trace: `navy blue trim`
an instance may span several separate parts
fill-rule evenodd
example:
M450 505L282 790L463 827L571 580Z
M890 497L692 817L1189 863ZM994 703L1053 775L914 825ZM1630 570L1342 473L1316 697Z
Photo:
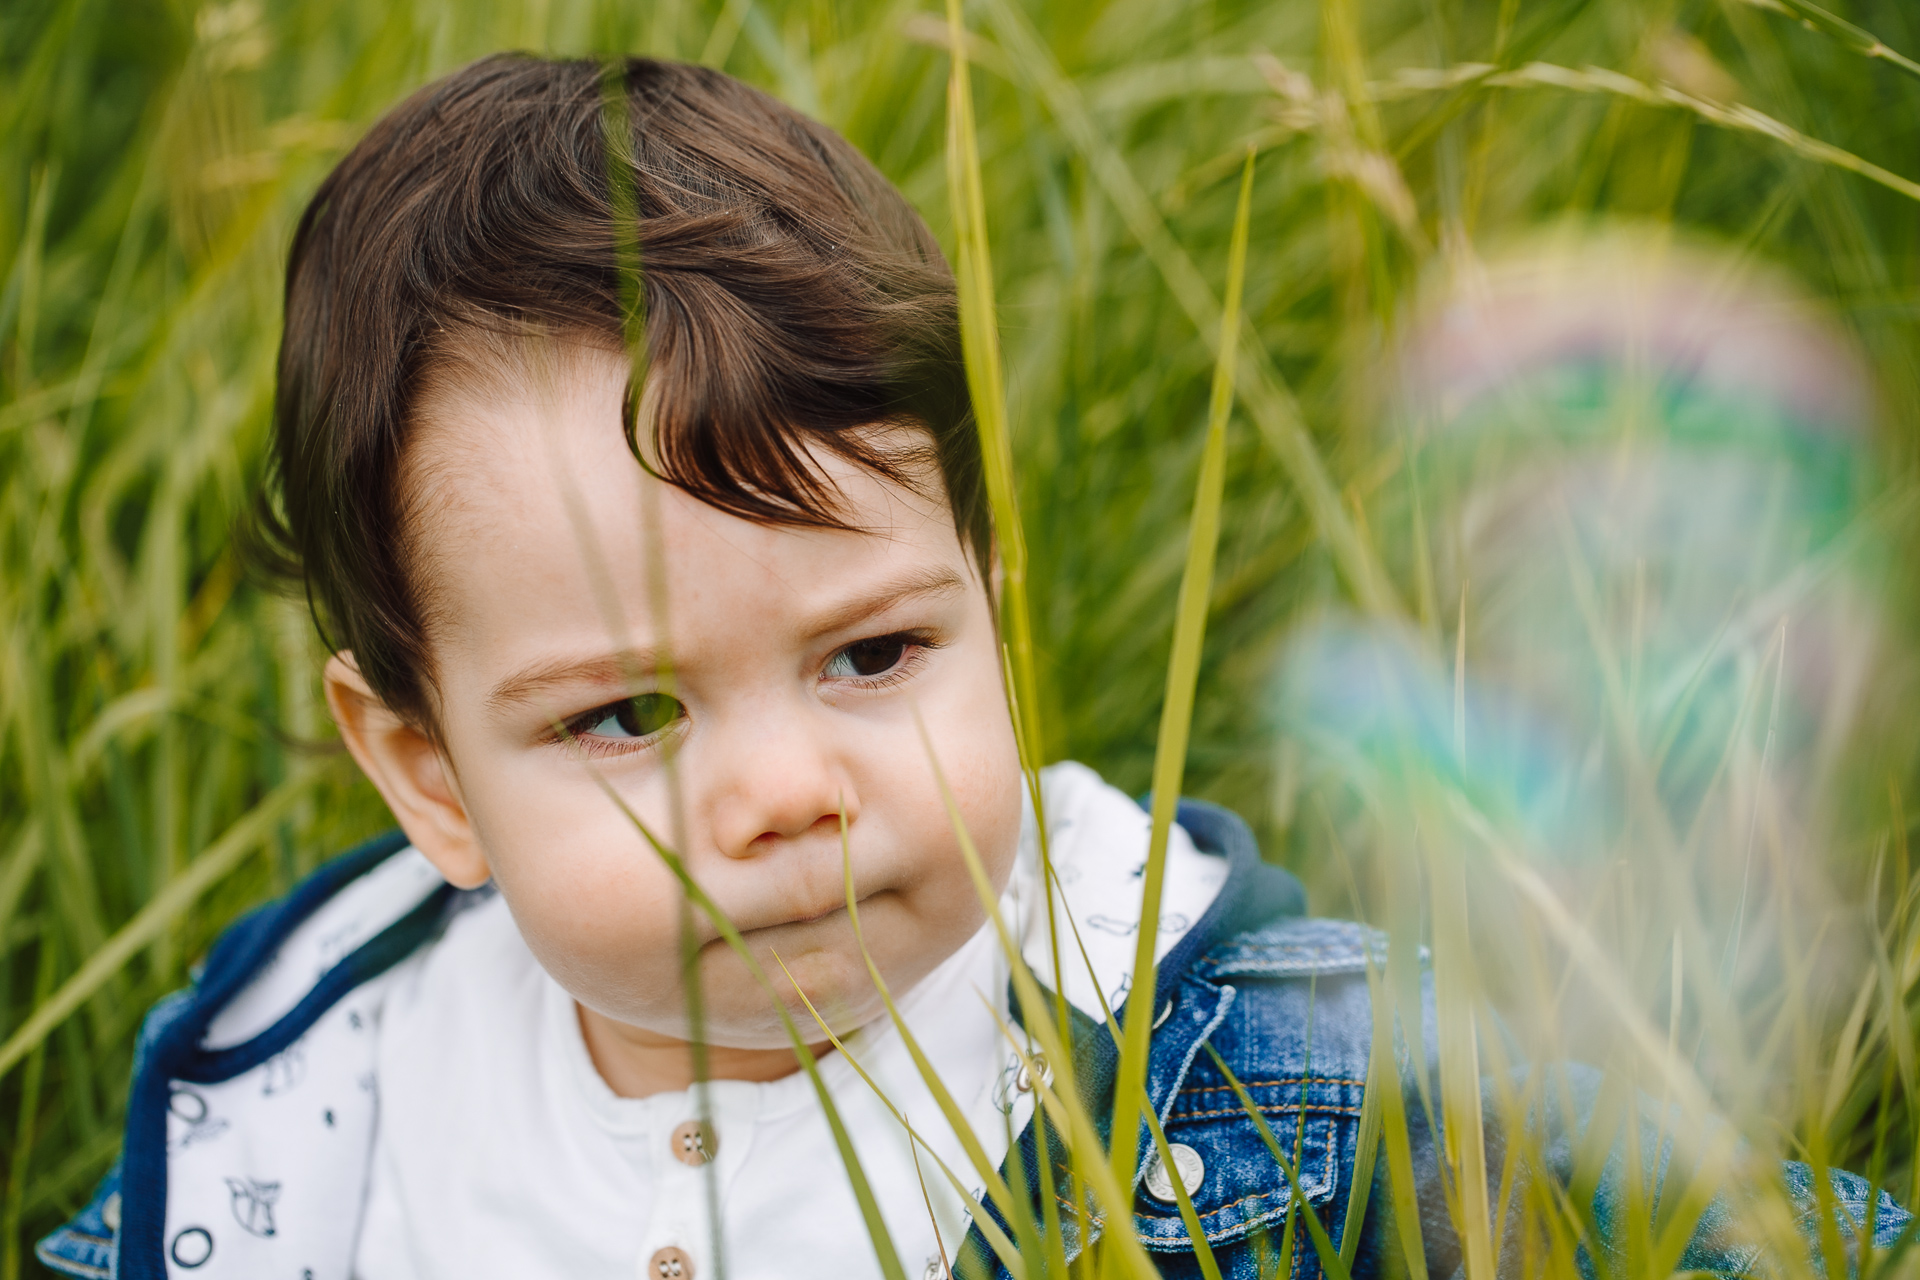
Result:
M1157 965L1155 1010L1159 1009L1191 968L1213 943L1278 917L1306 915L1307 904L1303 886L1291 873L1263 861L1248 823L1230 809L1205 801L1183 797L1177 804L1175 818L1201 852L1226 857L1229 865L1228 877L1204 914ZM1125 1026L1123 1010L1131 1008L1132 996L1115 1012Z
M266 1031L243 1044L217 1050L195 1050L190 1057L178 1063L170 1078L201 1084L220 1083L253 1068L289 1047L340 999L411 954L439 923L453 890L450 885L434 890L406 915L328 970L294 1008Z
M197 1002L222 1007L246 985L292 932L345 886L408 845L404 832L394 831L376 837L330 860L280 899L257 908L227 927L210 951L195 989Z
M455 892L450 884L439 887L409 913L331 968L308 995L274 1026L244 1045L210 1052L199 1047L214 1016L237 995L300 925L343 887L407 846L405 835L395 831L369 841L326 864L284 898L252 912L230 927L213 947L198 985L157 1030L138 1064L130 1093L122 1170L122 1208L117 1271L121 1280L165 1280L166 1120L172 1079L212 1084L244 1072L290 1045L341 997L406 957L440 928Z

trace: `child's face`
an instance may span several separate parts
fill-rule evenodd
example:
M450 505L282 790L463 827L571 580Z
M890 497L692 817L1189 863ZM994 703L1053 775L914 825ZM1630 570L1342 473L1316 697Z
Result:
M1004 886L1019 836L1021 787L986 588L944 505L831 458L820 463L841 487L852 532L759 526L646 478L627 451L618 420L626 367L618 356L571 349L548 378L503 378L429 403L412 451L418 571L424 581L441 737L438 748L372 703L347 662L329 665L329 696L349 742L416 844L458 885L495 879L534 955L583 1006L644 1033L688 1036L679 966L680 893L669 872L605 791L611 790L669 846L738 928L811 1039L820 1039L775 956L838 1029L866 1022L881 1010L844 908L840 816L844 807L853 879L868 950L897 992L926 974L975 932L983 918L915 719L923 720L960 810L997 886ZM710 1043L745 1050L787 1044L771 1004L705 917L693 914ZM670 657L672 696L660 692L654 672ZM647 571L664 565L664 592L651 592Z

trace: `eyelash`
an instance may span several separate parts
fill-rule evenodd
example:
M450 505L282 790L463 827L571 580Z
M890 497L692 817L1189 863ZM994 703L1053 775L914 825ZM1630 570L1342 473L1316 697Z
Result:
M877 675L830 677L837 682L854 684L866 690L880 690L897 686L918 673L930 652L943 647L943 642L927 631L910 630L863 638L835 650L828 658L829 663L856 644L890 641L899 641L905 651L895 667ZM601 737L586 731L607 718L621 703L613 702L588 710L564 722L552 740L586 752L590 756L619 755L658 748L672 729L671 725L645 738L624 740Z
M587 732L592 726L606 719L621 703L615 702L591 709L564 722L549 740L559 745L583 752L592 757L627 754L638 751L656 750L673 734L679 722L675 722L644 738L623 740L603 737Z
M879 690L893 687L915 676L925 663L930 652L943 647L943 642L930 632L922 630L906 630L860 639L836 649L828 658L829 663L856 645L893 641L900 642L905 650L899 662L891 669L873 676L830 677L839 682L851 682L864 689Z

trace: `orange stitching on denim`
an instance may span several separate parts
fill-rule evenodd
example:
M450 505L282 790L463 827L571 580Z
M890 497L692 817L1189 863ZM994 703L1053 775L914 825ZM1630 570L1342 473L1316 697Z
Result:
M1291 1200L1292 1189L1284 1186L1270 1191L1249 1193L1236 1200L1203 1213L1196 1212L1196 1216L1203 1222L1252 1201L1283 1198ZM1164 1215L1144 1214L1136 1210L1134 1216L1137 1222L1143 1218L1150 1224L1176 1222L1184 1228L1184 1219L1178 1215ZM1080 1206L1062 1196L1056 1190L1054 1199L1062 1207L1080 1217L1083 1211ZM1094 1229L1104 1229L1105 1217L1097 1214L1085 1214L1087 1220ZM1330 1148L1322 1164L1331 1164L1333 1154ZM1234 1225L1250 1228L1259 1224L1250 1221ZM1333 1190L1333 1183L1319 1189L1327 1193ZM1311 1191L1305 1202L1312 1204Z
M1365 1078L1304 1076L1262 1081L1241 1081L1242 1087L1249 1088L1309 1084L1340 1084L1364 1086ZM1218 1086L1191 1086L1182 1090L1183 1093L1232 1091L1232 1086L1223 1084Z
M1285 1194L1285 1189L1277 1189L1272 1191L1251 1193L1239 1199L1202 1214L1196 1214L1203 1220L1218 1215L1253 1200L1279 1196ZM1179 1222L1184 1223L1178 1215L1143 1215L1136 1213L1136 1217L1146 1216L1149 1222Z
M1234 1201L1203 1214L1196 1214L1202 1221L1243 1205L1249 1201L1279 1197L1290 1194L1286 1188L1271 1191L1250 1193ZM1145 1216L1149 1222L1180 1222L1185 1223L1178 1216L1156 1215L1142 1215L1136 1212L1136 1218Z
M1074 1214L1076 1221L1083 1216L1094 1228L1103 1228L1105 1220L1104 1216L1084 1211L1082 1207L1074 1202L1065 1198L1056 1190L1054 1197L1057 1203Z

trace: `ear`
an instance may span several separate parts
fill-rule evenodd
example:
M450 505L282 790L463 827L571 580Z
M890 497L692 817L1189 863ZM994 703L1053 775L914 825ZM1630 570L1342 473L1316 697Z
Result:
M423 732L394 713L376 696L360 673L351 651L340 651L328 659L323 676L326 701L349 752L378 791L413 844L454 886L474 888L488 880L491 871L474 831L455 777L439 747Z

